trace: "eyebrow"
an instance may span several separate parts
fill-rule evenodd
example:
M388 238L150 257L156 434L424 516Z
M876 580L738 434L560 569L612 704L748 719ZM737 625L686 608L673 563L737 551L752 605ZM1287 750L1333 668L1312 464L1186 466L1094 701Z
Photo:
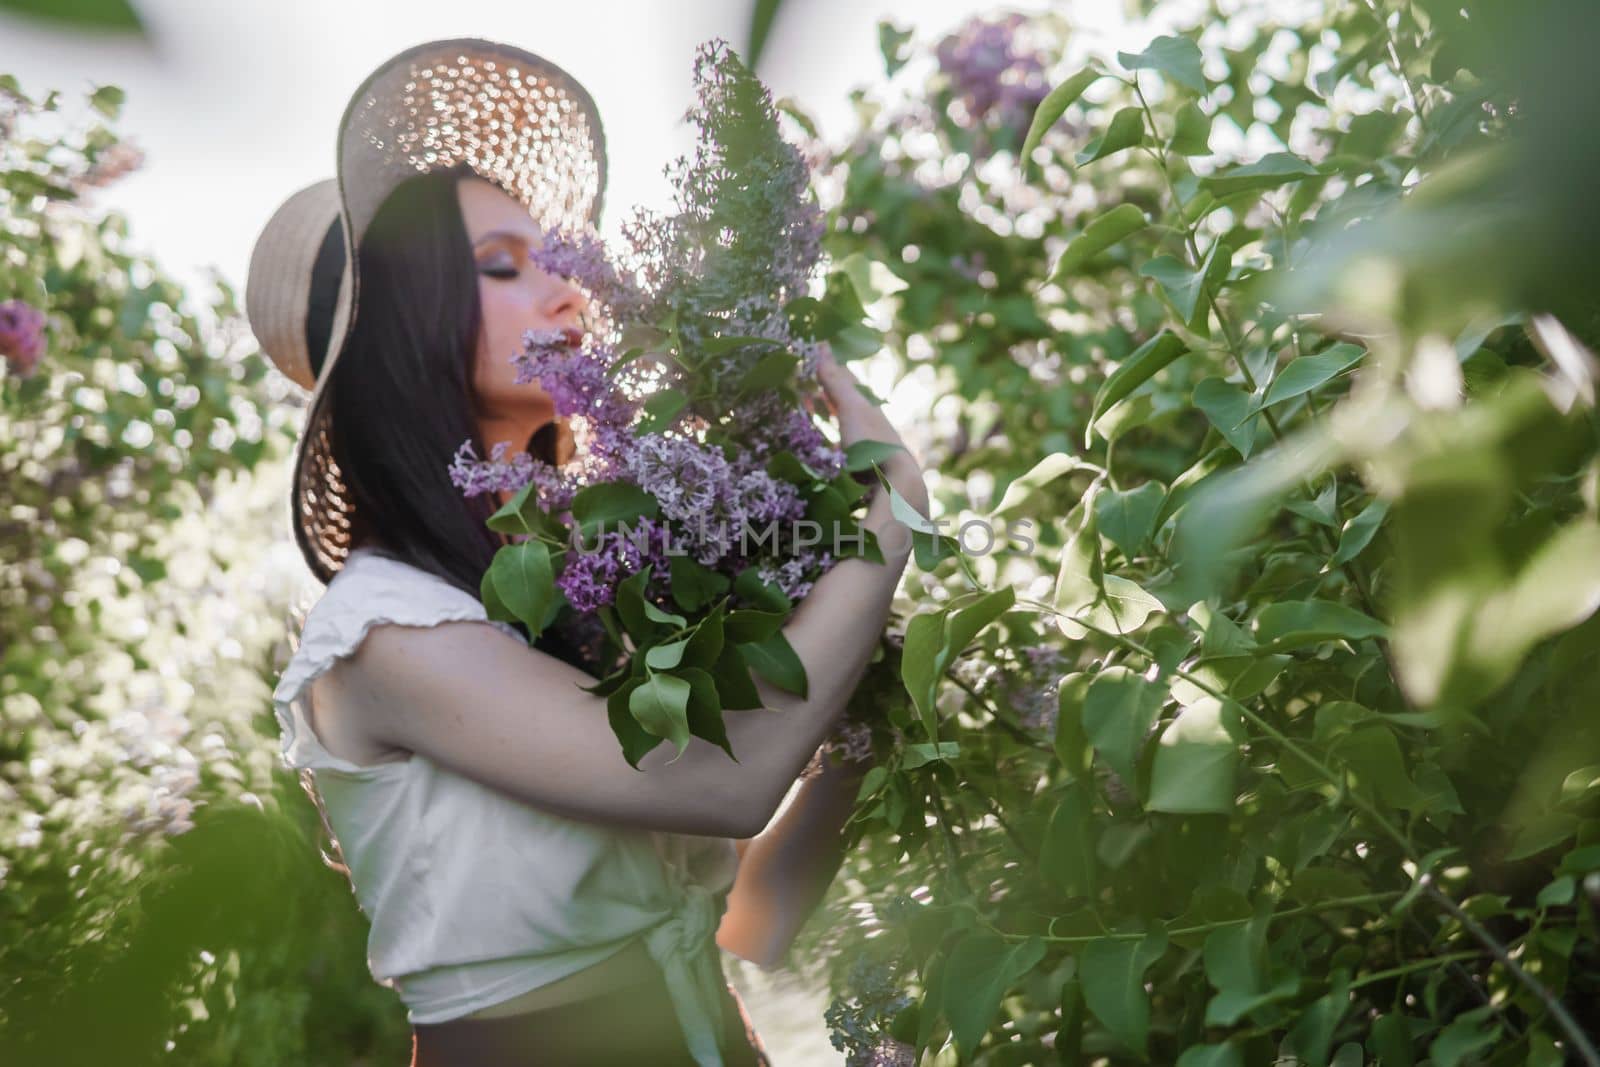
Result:
M511 239L526 243L527 239L525 235L511 231L501 230L496 230L485 234L474 243L475 248L487 242L497 239Z

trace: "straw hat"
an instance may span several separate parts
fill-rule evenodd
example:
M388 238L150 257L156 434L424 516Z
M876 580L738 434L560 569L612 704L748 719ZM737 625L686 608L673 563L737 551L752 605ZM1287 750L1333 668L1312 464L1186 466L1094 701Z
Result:
M462 164L521 200L543 227L579 231L599 225L606 180L606 151L602 125L591 95L574 77L547 59L507 44L467 38L427 42L399 52L366 77L347 104L337 134L337 178L305 188L286 200L265 227L251 256L245 312L262 348L284 374L312 392L292 474L292 518L296 539L310 570L326 584L348 556L356 515L332 455L332 418L327 383L356 321L360 298L359 247L374 217L395 186L415 175ZM326 358L313 359L326 322ZM342 269L336 277L331 266L343 255Z

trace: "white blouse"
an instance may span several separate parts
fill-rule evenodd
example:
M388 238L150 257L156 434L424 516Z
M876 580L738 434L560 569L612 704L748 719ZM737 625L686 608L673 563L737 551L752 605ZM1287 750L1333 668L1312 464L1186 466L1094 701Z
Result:
M690 1050L704 1067L721 1067L722 980L715 935L739 861L732 839L632 829L560 816L453 772L416 753L402 761L358 766L323 749L308 718L309 684L339 658L351 655L372 626L383 623L425 627L452 620L480 620L525 645L511 624L489 620L479 600L429 572L358 547L307 614L300 641L273 693L286 765L311 772L361 907L371 922L367 959L374 979L397 990L413 1023L435 1023L464 1016L592 966L641 938L662 968Z

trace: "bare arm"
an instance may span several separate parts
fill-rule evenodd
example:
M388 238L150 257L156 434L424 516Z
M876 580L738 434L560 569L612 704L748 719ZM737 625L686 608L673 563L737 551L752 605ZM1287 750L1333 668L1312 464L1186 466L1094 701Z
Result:
M855 800L871 760L835 764L830 755L824 758L822 774L801 783L780 815L756 838L735 843L741 861L716 938L721 947L770 971L780 965L798 933L826 895L845 857L843 828L855 808Z
M469 777L566 816L641 828L726 837L753 837L769 823L788 788L827 733L859 681L883 625L911 547L908 532L892 517L887 493L876 492L861 525L881 537L885 564L847 557L818 579L783 630L806 670L809 694L805 700L757 680L758 691L771 709L729 710L723 715L736 762L717 746L693 736L677 759L669 742L642 757L638 771L628 765L608 721L605 698L582 691L592 677L481 622L451 622L427 629L386 625L373 627L355 655L330 669L316 698L321 709L326 691L338 717L372 742L418 753ZM879 411L853 390L848 370L831 372L842 425L849 414L854 433L898 443L898 437ZM928 503L921 470L909 453L898 453L882 467L894 488L925 513Z

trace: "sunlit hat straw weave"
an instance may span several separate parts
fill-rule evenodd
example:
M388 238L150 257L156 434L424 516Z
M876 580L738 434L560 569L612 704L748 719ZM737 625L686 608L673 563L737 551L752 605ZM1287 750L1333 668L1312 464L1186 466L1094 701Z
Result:
M329 181L309 188L286 201L265 228L252 255L246 298L248 320L263 349L284 374L312 393L292 472L293 528L303 556L318 580L328 583L347 559L356 517L332 454L332 419L327 384L355 324L360 305L359 248L368 228L387 196L409 176L464 164L524 203L541 227L581 232L599 226L606 179L604 130L591 95L574 77L548 59L512 46L476 38L426 42L398 53L367 76L348 103L338 128L335 211L342 241L335 240L326 211ZM326 356L314 372L311 348L317 344L317 307L333 303ZM343 244L342 274L329 271L329 252Z

